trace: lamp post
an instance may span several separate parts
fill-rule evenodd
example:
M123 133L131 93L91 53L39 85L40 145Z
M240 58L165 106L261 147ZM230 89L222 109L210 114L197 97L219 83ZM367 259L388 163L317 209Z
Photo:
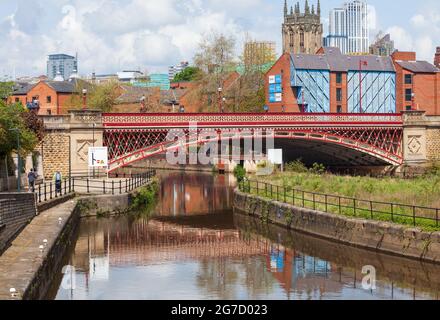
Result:
M413 91L411 95L412 103L412 108L411 106L412 110L416 110L415 105L415 94Z
M87 96L87 89L83 89L82 91L83 97L83 108L84 112L86 110Z
M222 104L223 99L222 101L222 93L223 89L220 87L218 88L219 100L219 113L222 113L223 109Z
M142 114L144 112L146 112L146 109L145 104L146 98L144 94L140 99L141 109Z
M13 128L8 130L13 131L17 133L17 174L17 191L20 192L21 192L21 165L20 146L20 133L19 129L15 128Z
M93 123L92 135L92 139L93 149L95 146L95 131L96 123ZM95 167L93 167L93 178L95 178Z

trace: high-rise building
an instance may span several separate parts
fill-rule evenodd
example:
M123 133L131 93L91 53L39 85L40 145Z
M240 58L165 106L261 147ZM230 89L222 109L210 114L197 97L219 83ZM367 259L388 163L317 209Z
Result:
M394 51L394 41L391 40L390 34L386 34L384 37L382 33L379 33L377 37L376 38L376 42L370 46L370 54L374 55L383 56L390 56Z
M346 10L341 8L337 8L332 10L331 9L329 20L329 35L325 38L324 43L325 41L325 46L330 47L336 47L340 49L343 54L347 54L347 31L346 14Z
M438 68L440 68L440 47L437 47L436 50L434 61L434 65Z
M326 37L325 42L326 46L338 47L343 54L364 54L369 53L369 34L368 7L366 1L356 0L351 2L346 2L342 8L335 8L330 12L329 27L329 35Z
M347 49L348 53L369 53L369 35L368 12L368 8L366 2L357 0L345 4L347 27Z
M316 11L314 5L310 8L307 0L305 2L304 13L301 13L299 1L295 6L296 9L290 8L290 15L288 9L287 0L285 0L284 9L284 22L282 26L283 46L283 52L292 53L300 53L313 54L322 47L322 41L323 27L321 23L321 14L320 1L318 0Z
M184 61L183 63L182 61L179 65L171 66L169 67L168 76L169 80L172 81L176 75L184 70L189 66L189 62Z
M272 62L276 61L276 43L272 41L249 41L244 44L243 58L245 65L256 64L263 65Z
M47 67L47 76L51 81L56 77L58 73L62 76L64 80L67 80L73 73L78 72L78 61L77 56L72 56L65 54L53 54L48 56Z

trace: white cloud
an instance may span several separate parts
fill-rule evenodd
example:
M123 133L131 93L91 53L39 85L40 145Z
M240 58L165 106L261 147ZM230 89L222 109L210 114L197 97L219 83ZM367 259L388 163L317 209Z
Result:
M418 60L425 60L429 62L433 61L435 49L435 44L440 45L440 13L433 7L430 12L422 13L418 13L411 17L410 21L411 27L410 29L399 26L393 26L386 31L390 33L392 38L395 42L395 47L402 51L416 51Z
M15 65L19 75L42 74L46 73L46 59L48 54L59 52L70 54L79 53L79 70L82 74L115 72L123 68L160 69L164 72L168 65L185 60L191 60L203 35L216 31L235 36L240 40L246 29L255 38L280 41L281 34L273 35L273 20L265 18L264 8L272 8L273 4L262 0L207 0L92 0L34 0L31 5L27 0L17 0L17 9L14 15L2 17L0 11L0 72L10 73ZM36 13L44 7L44 12L35 19L22 14L32 7ZM260 7L261 12L255 12L255 5ZM278 21L276 25L278 31L279 27Z
M406 30L399 26L392 26L385 31L390 34L391 38L394 42L395 46L395 48L401 51L409 51L413 50L413 41L411 36Z

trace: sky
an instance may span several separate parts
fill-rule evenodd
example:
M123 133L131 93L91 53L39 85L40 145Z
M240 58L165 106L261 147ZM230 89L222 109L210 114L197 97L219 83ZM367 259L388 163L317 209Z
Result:
M47 55L54 53L79 54L79 73L83 75L112 73L123 70L136 69L150 72L166 72L169 65L177 64L181 61L191 61L202 38L214 32L232 35L237 39L236 52L240 52L247 33L252 39L276 41L279 55L281 51L281 29L284 0L0 0L0 80L6 76L34 76L45 74ZM440 46L440 0L368 0L370 14L371 39L380 31L391 34L397 49L417 51L418 59L432 62L436 46ZM328 27L328 17L330 9L342 6L344 0L321 0L322 16L325 37ZM309 5L316 4L317 0L309 0ZM289 6L294 4L294 0L288 0Z

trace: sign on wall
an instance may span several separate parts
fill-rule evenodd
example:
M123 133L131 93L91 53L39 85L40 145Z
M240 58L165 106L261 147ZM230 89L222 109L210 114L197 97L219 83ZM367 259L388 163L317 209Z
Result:
M107 167L108 165L108 148L106 147L90 147L88 153L88 163L89 167Z
M283 164L283 150L281 149L269 149L268 152L268 161L273 164Z
M269 102L273 103L278 102L282 102L282 79L281 75L270 75L269 78Z

